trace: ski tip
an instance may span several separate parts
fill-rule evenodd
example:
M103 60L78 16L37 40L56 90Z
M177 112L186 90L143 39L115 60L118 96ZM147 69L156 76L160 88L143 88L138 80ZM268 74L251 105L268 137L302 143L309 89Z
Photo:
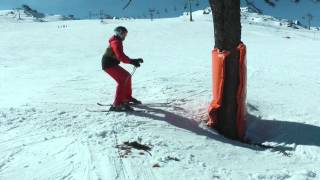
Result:
M97 102L97 105L102 106L111 106L111 104L105 104Z
M109 110L101 109L92 109L86 108L86 111L91 112L111 112Z

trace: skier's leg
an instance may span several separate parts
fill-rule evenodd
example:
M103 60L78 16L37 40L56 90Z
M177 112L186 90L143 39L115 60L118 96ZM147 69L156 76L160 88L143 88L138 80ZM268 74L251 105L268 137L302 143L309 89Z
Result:
M126 93L125 86L126 77L131 74L128 73L128 72L121 67L119 66L114 66L116 67L109 68L105 70L117 83L117 88L115 98L113 105L115 106L119 106L120 105L125 101L126 97L125 98Z
M132 83L131 74L128 78L126 85L126 101L131 104L142 104L142 102L138 100L133 97L132 96Z
M125 93L126 91L125 96L126 100L129 101L132 99L132 83L131 76L130 73L128 77L127 75L127 79L125 85Z

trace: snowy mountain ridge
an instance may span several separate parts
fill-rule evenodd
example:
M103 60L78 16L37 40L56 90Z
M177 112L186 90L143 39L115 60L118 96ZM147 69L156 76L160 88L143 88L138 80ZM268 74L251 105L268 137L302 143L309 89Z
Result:
M307 29L307 27L299 22L298 20L291 20L280 18L278 18L268 15L261 14L252 8L248 7L241 7L241 21L244 23L254 24L259 25L266 26L283 27L287 27L295 29ZM196 20L197 17L206 16L210 16L206 19L210 20L212 19L211 17L212 15L211 8L209 7L203 10L199 10L192 13ZM312 30L320 30L320 27L311 27ZM185 12L184 11L183 16L187 17L189 13L190 12Z
M241 7L241 17L242 21L244 21L248 23L256 24L273 26L288 27L295 29L306 29L307 27L299 22L298 20L291 20L280 18L278 18L268 15L261 14L257 12L253 9L248 7ZM320 30L320 28L318 27L311 27L311 29L316 30Z
M45 15L43 14L39 16L36 15L38 14L31 13L28 11L21 9L18 9L14 10L0 10L0 22L48 22L59 21L70 20L74 20L74 17L70 17L61 15Z
M249 7L241 7L241 16L242 22L246 23L250 23L259 25L281 27L288 27L296 29L305 29L308 28L297 20L291 20L280 18L278 18L268 15L261 14L254 9ZM38 13L37 12L35 16L34 10L22 9L17 9L15 10L0 10L0 22L18 22L16 21L23 22L50 22L55 21L76 20L73 16L54 15L50 15L36 16L43 13ZM208 15L211 20L211 8L207 7L206 9L194 11L193 14L194 17L204 16ZM316 30L320 30L320 27L312 27L309 29ZM182 16L188 16L189 12L184 12ZM134 19L132 18L116 18L119 19ZM107 19L111 19L113 18L108 16Z

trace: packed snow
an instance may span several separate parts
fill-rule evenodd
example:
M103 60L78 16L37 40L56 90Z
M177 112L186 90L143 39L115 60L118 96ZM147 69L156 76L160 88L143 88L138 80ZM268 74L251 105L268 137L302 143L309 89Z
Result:
M0 15L0 156L0 179L7 180L89 179L100 180L167 180L171 179L182 180L242 179L263 180L267 179L280 180L320 179L320 73L320 33L317 31L280 26L275 19L243 11L242 26L242 39L248 49L248 80L247 105L248 109L246 138L270 148L246 144L227 139L204 125L207 118L207 107L211 100L211 51L214 47L212 16L199 12L194 14L195 22L189 22L187 16L157 20L106 20L103 24L98 20L59 21L45 23L16 21ZM144 64L133 74L133 95L146 105L135 108L140 112L126 113L91 112L90 110L104 110L109 107L97 106L97 102L108 104L113 102L116 84L101 68L100 61L114 28L119 25L127 26L129 33L124 43L125 53L132 58L144 57ZM135 142L151 149L145 151L126 144ZM123 65L130 73L133 69L132 65ZM253 20L248 16L263 19L263 21Z

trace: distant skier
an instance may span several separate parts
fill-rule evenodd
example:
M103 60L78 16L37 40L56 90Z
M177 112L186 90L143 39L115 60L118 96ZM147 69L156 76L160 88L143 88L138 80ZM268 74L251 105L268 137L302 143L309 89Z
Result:
M123 51L123 42L126 37L128 32L126 28L122 26L117 26L114 31L115 34L109 39L109 45L104 54L102 60L102 69L114 79L117 83L117 87L116 92L115 99L112 105L109 110L112 111L130 111L134 109L129 104L141 104L141 102L133 97L132 96L131 78L131 74L124 69L120 65L119 67L120 61L127 64L131 64L137 68L140 67L140 63L144 63L142 58L134 59L130 59Z

